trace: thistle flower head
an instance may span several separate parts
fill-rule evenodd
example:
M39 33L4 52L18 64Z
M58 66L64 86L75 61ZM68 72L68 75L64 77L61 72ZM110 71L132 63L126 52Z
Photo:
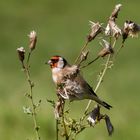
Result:
M117 11L121 9L119 8L123 5L121 4L117 4L115 7L115 8Z
M37 40L37 35L35 31L31 31L29 35L28 34L29 38L29 47L31 50L31 51L35 49L36 44Z
M122 31L121 30L114 21L110 19L108 22L107 26L105 30L105 35L108 35L106 36L111 35L117 39L121 34L122 36Z
M112 124L108 115L105 115L105 119L106 125L108 132L109 136L110 134L111 136L114 130L114 128Z
M127 20L124 24L123 33L122 34L123 42L126 40L129 34L129 32L130 30L128 21Z
M123 43L127 38L128 36L133 37L138 37L138 34L140 30L140 25L137 24L132 21L126 21L124 24L122 38L123 36Z
M112 13L111 14L110 18L114 20L115 22L115 20L118 16L118 14L122 5L123 4L117 4L114 9Z
M103 41L102 39L103 43L104 44L100 43L103 47L103 49L97 54L102 57L103 57L107 55L108 54L113 54L114 52L114 51L111 45L110 44L110 43L103 39Z
M121 35L122 35L121 29L119 28L115 22L115 20L118 16L118 14L122 5L121 4L117 4L114 9L113 12L112 12L110 17L109 18L108 24L107 25L105 29L105 35L109 36L110 35L116 38L116 39Z
M91 21L88 22L90 22L91 30L90 34L89 34L87 39L88 39L89 42L93 40L100 32L101 34L102 29L101 24L98 23L100 22L95 23Z
M25 49L22 47L18 48L17 49L18 56L20 61L23 62L25 57Z
M89 52L90 51L85 51L81 53L79 67L81 63L87 59Z
M100 115L100 107L98 106L94 108L87 119L88 123L93 126L94 126L99 119Z
M137 37L140 30L140 25L137 24L132 21L126 21L127 23L129 32L129 36L133 37Z
M103 39L102 40L104 44L104 47L107 49L111 48L111 47L110 43Z

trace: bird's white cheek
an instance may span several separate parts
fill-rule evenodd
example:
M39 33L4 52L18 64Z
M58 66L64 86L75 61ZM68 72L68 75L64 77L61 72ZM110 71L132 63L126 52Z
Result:
M56 75L52 75L54 76L52 77L54 82L57 83L58 79Z
M59 79L59 75L61 74L59 74L61 70L60 68L53 68L52 71L52 76L53 80L57 85L57 83Z

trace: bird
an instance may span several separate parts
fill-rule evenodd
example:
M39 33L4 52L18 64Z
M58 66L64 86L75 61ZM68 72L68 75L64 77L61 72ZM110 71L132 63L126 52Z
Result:
M55 84L57 88L58 93L64 100L68 100L72 101L79 100L87 99L96 101L99 104L108 109L112 108L112 106L100 99L96 94L91 87L86 81L80 73L80 71L77 65L70 65L67 61L66 59L61 56L57 55L54 55L56 56L52 56L49 60L48 63L50 66L52 73L52 77L53 81Z

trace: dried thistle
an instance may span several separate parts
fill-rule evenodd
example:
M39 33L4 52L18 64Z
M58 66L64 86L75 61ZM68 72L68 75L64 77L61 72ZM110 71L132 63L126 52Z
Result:
M114 9L112 13L111 14L110 19L113 19L115 22L115 20L118 16L118 14L122 5L123 4L117 4Z
M138 37L138 33L140 32L140 25L137 24L131 21L129 22L130 24L129 24L130 31L129 31L129 36L131 36L131 37ZM131 23L130 22L131 22Z
M137 24L132 21L127 21L124 23L123 34L123 40L125 40L128 36L133 37L138 37L138 34L140 30L140 25Z
M114 133L114 128L112 124L108 115L105 115L105 119L106 125L108 132L109 136L112 135L113 131Z
M121 34L122 36L122 31L121 30L117 25L112 19L109 19L107 26L105 30L105 35L109 36L110 35L116 38L117 39Z
M115 20L118 16L118 12L119 12L122 5L121 4L117 4L114 9L113 12L112 11L110 18L109 16L109 20L107 26L105 30L105 35L109 36L110 35L116 38L116 39L121 35L122 35L121 29L119 28L115 22Z
M122 32L123 44L127 38L129 34L129 29L130 31L129 26L129 24L127 20L124 24L123 32Z
M89 51L84 51L86 52L82 52L80 57L80 61L78 65L79 68L81 64L81 63L85 61L85 59L86 61L89 53Z
M25 49L22 47L18 48L17 49L19 60L23 63L25 56Z
M81 61L85 61L86 60L89 53L89 51L84 51L86 52L82 52L81 57Z
M92 41L98 34L102 32L102 28L100 23L99 25L99 22L95 23L91 21L89 21L91 26L91 31L87 38L88 42Z
M36 45L37 39L37 35L35 31L31 31L29 35L28 34L29 38L29 47L31 50L32 52L34 50Z
M94 126L95 125L98 120L99 122L100 114L100 108L97 104L97 108L96 106L89 115L89 117L87 119L88 123L92 126Z
M111 45L110 44L110 43L103 39L103 41L102 39L103 43L104 44L100 43L104 48L98 53L98 56L103 57L109 54L113 54L114 52L114 51Z

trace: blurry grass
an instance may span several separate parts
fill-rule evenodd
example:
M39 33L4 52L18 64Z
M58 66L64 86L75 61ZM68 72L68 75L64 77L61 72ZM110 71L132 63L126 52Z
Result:
M27 46L27 40L28 42L27 34L33 29L37 31L38 35L38 41L37 48L33 54L31 67L33 80L35 83L34 93L37 99L42 99L42 104L39 111L38 118L41 128L40 130L42 139L55 139L55 122L52 107L46 102L46 98L56 99L55 92L55 88L52 82L50 69L43 63L51 56L57 54L64 56L72 63L84 42L84 40L89 30L88 20L99 21L105 23L116 2L115 0L111 0L105 1L101 0L73 1L75 0L67 1L62 0L58 1L51 0L43 1L45 0L35 1L31 0L19 1L18 0L6 1L2 0L0 3L0 16L1 20L0 25L1 32L0 33L0 99L0 139L9 140L13 140L18 139L23 140L33 137L32 121L30 117L23 113L22 107L28 103L23 94L28 91L24 75L21 70L20 64L17 58L16 48L22 46ZM139 90L140 92L139 84L140 80L139 73L140 69L139 60L139 54L140 50L139 43L139 38L137 39L129 39L115 62L115 66L109 71L105 77L105 81L98 92L99 95L106 101L113 105L113 109L109 113L115 128L115 132L111 139L116 140L120 139L123 140L137 140L140 136L139 132L140 128L139 117L140 119L139 104L140 106L139 97L140 99ZM118 21L119 25L123 25L123 23L126 19L130 19L140 23L139 15L138 13L140 2L137 0L124 1L120 1L123 5ZM99 140L110 139L107 135L107 131L102 121L101 124L92 129L88 129L77 137L77 139L82 140L94 138ZM83 74L90 84L95 88L96 80L96 76L100 67L101 59L84 71ZM71 103L72 116L79 117L80 113L85 108L87 101ZM94 55L97 50L97 42L89 44Z

